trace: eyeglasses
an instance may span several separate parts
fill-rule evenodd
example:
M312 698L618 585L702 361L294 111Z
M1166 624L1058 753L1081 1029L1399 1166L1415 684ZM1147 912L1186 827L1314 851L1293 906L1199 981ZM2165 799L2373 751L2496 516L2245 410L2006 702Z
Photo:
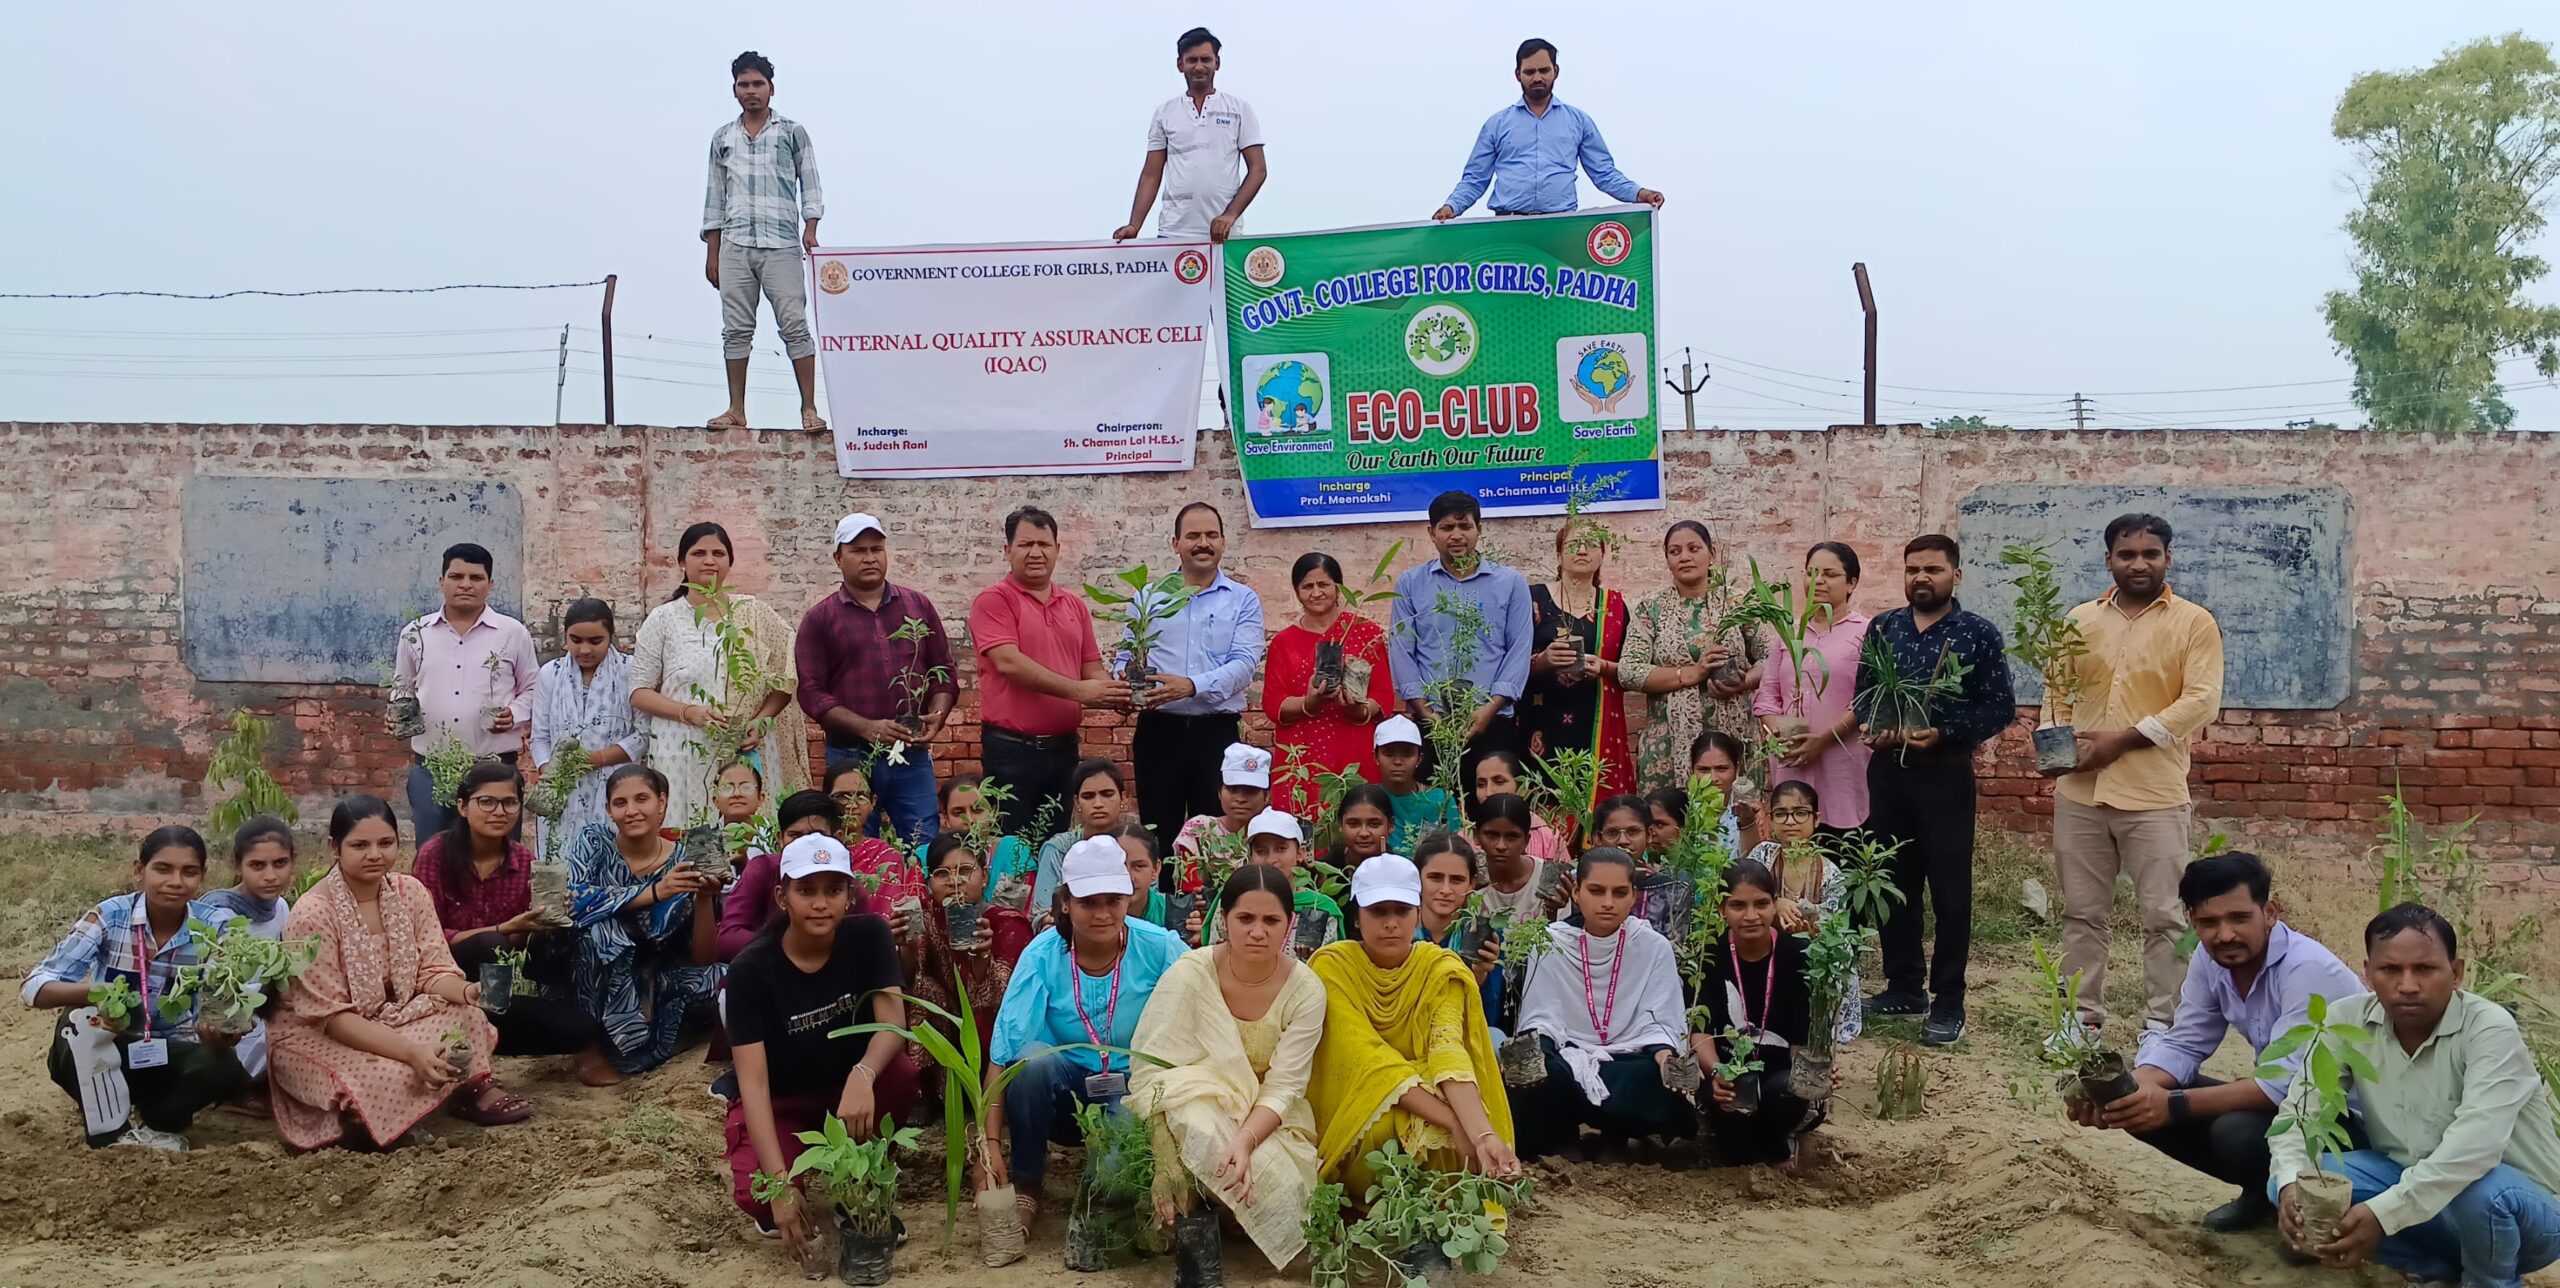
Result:
M874 793L867 791L843 791L830 794L829 799L840 805L846 805L875 799Z
M957 865L937 868L930 872L930 878L937 880L949 879L966 880L975 877L980 871L975 865Z
M501 798L479 795L468 798L467 804L483 811L504 813L518 810L522 803L520 798L512 797Z
M1771 816L1774 820L1782 822L1803 822L1812 821L1816 816L1816 811L1809 808L1794 807L1790 808L1772 809Z

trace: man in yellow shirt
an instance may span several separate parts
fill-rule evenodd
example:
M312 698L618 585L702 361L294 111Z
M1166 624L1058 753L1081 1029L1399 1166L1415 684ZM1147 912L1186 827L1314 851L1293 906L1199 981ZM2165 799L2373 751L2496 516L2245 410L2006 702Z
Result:
M2084 1023L2101 1024L2110 909L2120 871L2133 876L2144 939L2145 1029L2168 1028L2184 972L2176 950L2185 922L2177 885L2189 855L2188 740L2213 719L2220 707L2225 655L2219 629L2209 611L2169 590L2171 524L2159 516L2129 513L2110 522L2103 533L2114 590L2072 611L2089 649L2076 663L2082 697L2076 711L2046 695L2055 720L2074 724L2080 738L2080 764L2056 785L2054 843L2065 909L2061 969L2079 974L2079 1003Z

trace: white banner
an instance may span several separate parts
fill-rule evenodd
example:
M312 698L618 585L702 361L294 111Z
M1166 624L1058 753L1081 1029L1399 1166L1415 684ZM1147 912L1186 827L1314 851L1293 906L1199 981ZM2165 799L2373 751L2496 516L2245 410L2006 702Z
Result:
M1193 465L1204 354L1218 287L1212 249L1204 242L1133 241L1128 243L1012 244L826 249L814 252L814 315L841 475L850 479L1189 470Z

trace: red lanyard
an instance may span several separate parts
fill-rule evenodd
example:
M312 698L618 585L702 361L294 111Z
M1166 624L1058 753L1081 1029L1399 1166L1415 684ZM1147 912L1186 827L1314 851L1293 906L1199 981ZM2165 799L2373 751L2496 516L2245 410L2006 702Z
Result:
M1090 1017L1082 996L1082 970L1074 964L1070 947L1070 965L1075 977L1071 982L1071 993L1080 1022L1092 1043L1097 1046L1108 1046L1106 1034L1116 1030L1116 1011L1121 989L1122 971L1126 958L1127 936L1124 929L1120 953L1113 966L1110 978L1110 991L1103 1028L1097 1031ZM1101 1072L1110 1073L1111 1063L1108 1052L1101 1054Z
M1594 996L1589 948L1591 937L1587 933L1582 937L1580 948L1583 971L1586 1010L1601 1045L1606 1046L1610 1039L1609 1020L1614 1018L1614 1004L1627 946L1622 938L1612 960L1612 971L1607 990L1606 1008L1598 1007Z
M136 944L139 984L139 1002L143 1036L148 1036L151 1022L150 993L150 966L152 951L151 930L145 898L138 894L136 900L137 927Z
M1765 1031L1768 1023L1768 1014L1774 989L1774 979L1778 946L1773 942L1769 956L1759 1021L1753 1022L1748 1012L1748 1002L1739 968L1739 954L1737 948L1728 959L1733 973L1736 992L1745 1005L1745 1014L1736 1018L1735 1028Z

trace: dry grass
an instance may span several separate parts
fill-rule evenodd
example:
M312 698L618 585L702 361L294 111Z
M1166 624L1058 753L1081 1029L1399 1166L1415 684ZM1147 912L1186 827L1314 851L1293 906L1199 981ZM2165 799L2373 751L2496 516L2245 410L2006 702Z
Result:
M0 974L22 976L55 945L81 913L109 894L130 887L134 840L102 833L84 836L0 832Z

